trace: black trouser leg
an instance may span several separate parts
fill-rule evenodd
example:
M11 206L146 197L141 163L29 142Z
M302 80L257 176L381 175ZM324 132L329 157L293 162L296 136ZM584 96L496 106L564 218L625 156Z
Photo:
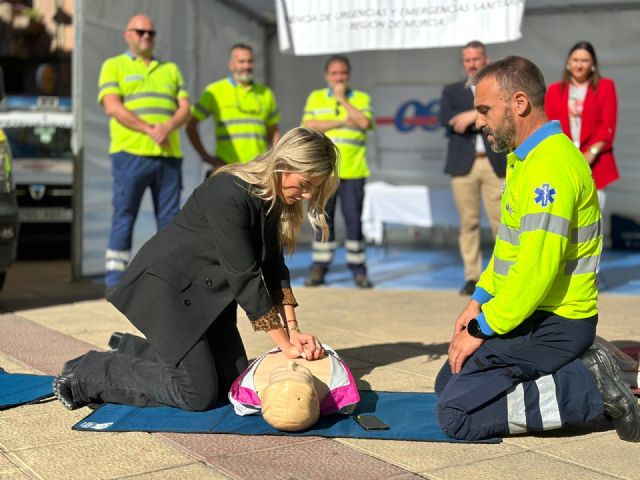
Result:
M158 353L149 342L147 339L133 334L124 334L122 337L118 346L117 352L142 359L153 361L161 361Z
M176 366L164 362L160 359L142 358L120 352L88 352L75 367L71 383L74 399L79 402L98 403L110 402L138 406L153 406L166 405L188 410L205 410L212 407L220 396L226 395L227 389L235 379L247 366L247 358L237 329L235 315L236 305L234 301L214 322L210 328ZM146 347L140 338L129 345L145 348L142 354L152 358L154 350Z

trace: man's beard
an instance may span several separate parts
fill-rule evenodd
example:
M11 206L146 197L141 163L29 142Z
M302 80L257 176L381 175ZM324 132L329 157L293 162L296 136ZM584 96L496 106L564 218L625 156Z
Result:
M492 150L497 153L512 151L515 147L515 124L510 109L505 109L506 112L503 124L495 130L493 131L486 127L482 129L484 135L490 135L494 138L490 145Z
M236 81L240 82L241 83L249 83L253 80L253 76L252 72L239 72L241 73L236 73L235 76Z

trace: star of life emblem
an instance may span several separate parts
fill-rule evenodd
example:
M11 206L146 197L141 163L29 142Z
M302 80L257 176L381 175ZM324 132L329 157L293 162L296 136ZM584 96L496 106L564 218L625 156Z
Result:
M541 186L536 188L534 191L535 198L534 199L535 203L540 204L540 206L544 207L548 206L549 203L553 203L555 200L556 190L548 184L544 184Z

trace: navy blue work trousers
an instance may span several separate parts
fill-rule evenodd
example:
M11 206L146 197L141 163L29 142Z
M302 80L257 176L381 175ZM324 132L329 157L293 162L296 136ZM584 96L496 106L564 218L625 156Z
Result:
M477 440L511 434L549 430L562 427L587 425L603 413L603 401L592 376L579 359L580 355L594 342L597 316L580 320L571 320L539 310L508 334L487 339L476 352L468 358L459 374L453 375L447 361L437 376L435 388L438 398L436 412L438 421L443 431L452 437L465 440Z
M121 262L112 262L113 268L107 267L105 282L108 287L114 287L122 277L132 245L133 229L146 188L150 188L158 230L165 226L178 213L180 206L180 194L182 187L181 158L140 156L122 152L111 154L113 185L113 194L112 198L113 210L112 222L108 244L108 250L112 252L116 259L121 258Z
M366 274L366 262L365 245L361 222L365 190L365 178L358 179L341 179L337 193L329 199L325 208L329 230L329 245L335 245L335 220L336 204L339 199L342 214L345 220L346 230L347 264L354 275ZM331 247L331 252L325 256L321 253L327 249L320 245L321 236L317 235L313 246L314 250L320 249L320 253L314 255L314 267L326 271L333 259L333 251L335 247Z

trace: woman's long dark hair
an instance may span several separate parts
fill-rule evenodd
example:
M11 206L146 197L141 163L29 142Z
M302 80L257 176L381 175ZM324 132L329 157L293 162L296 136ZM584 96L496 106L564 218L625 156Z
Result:
M569 83L571 79L571 74L567 67L567 62L575 50L585 50L590 54L592 59L594 68L589 77L589 81L594 89L596 89L601 76L599 69L596 53L592 44L587 41L580 41L571 48L567 56L565 63L565 67L562 79L563 87Z

